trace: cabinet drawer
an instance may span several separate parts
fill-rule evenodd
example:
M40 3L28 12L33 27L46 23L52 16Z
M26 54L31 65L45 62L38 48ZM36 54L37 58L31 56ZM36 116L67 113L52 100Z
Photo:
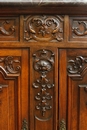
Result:
M0 17L0 41L18 41L19 39L19 18L17 17Z
M87 39L87 17L70 17L70 23L69 36L69 40L72 41L86 41Z

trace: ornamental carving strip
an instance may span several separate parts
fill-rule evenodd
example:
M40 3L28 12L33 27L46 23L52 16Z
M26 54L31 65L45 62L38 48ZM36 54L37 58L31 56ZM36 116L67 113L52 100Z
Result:
M63 40L63 19L61 15L61 17L57 15L56 16L46 15L37 15L33 16L27 16L24 20L24 40L29 42L44 41L49 41L54 42L52 41L59 42Z
M87 70L87 58L85 58L81 56L78 56L74 59L72 59L68 61L67 69L68 75L69 76L74 79L77 78L75 79L79 78L82 79L82 78L86 72Z
M4 57L0 58L0 69L1 69L7 74L19 74L20 72L21 67L20 64L20 57L18 57L6 56L8 57Z
M74 34L78 36L84 36L87 35L87 21L76 21L76 25L73 25L72 30ZM82 30L80 29L80 26L83 26L84 29ZM73 24L74 24L74 23ZM77 26L76 26L77 25Z
M50 78L49 80L48 75L48 73L52 71L53 71L54 65L54 56L53 52L52 52L48 50L40 50L38 51L34 54L33 55L34 60L33 64L34 70L38 72L39 76L39 78L34 80L36 81L34 82L33 83L33 88L35 89L34 91L38 90L37 91L37 93L35 93L34 100L35 98L36 105L35 107L36 111L40 111L40 117L41 119L45 118L47 113L49 112L47 111L51 111L53 106L52 105L53 97L52 95L53 91L54 83L51 82L52 79ZM51 113L52 115L52 112Z
M5 36L9 36L13 34L15 31L15 26L14 25L10 27L8 31L5 29L5 25L9 25L10 23L10 21L8 20L4 20L6 21L0 22L0 34Z

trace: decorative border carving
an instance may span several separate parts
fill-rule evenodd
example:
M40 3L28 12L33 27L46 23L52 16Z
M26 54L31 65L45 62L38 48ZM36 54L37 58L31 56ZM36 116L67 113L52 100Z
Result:
M78 56L74 59L76 60L70 60L69 59L67 68L68 76L69 76L74 79L77 78L83 79L82 78L86 72L87 68L86 63L87 65L87 58L85 58L81 56Z
M45 117L45 113L48 112L46 111L52 109L52 105L50 105L49 101L52 101L52 97L53 99L52 95L51 95L49 90L53 88L54 86L55 85L49 82L52 80L47 78L47 74L51 71L52 71L52 70L54 66L54 56L53 52L52 52L48 50L41 50L37 51L34 55L33 53L34 60L33 64L34 70L38 72L39 74L40 72L40 78L36 80L33 84L33 88L38 89L39 91L35 96L35 100L39 102L36 103L39 103L35 106L36 110L40 110L41 112L41 116L44 117Z
M27 16L29 17L25 18L24 23L25 28L24 29L24 37L25 41L31 42L32 41L52 41L50 42L54 41L59 42L63 40L63 18L57 15L56 16L46 15L41 15L43 16L39 15L35 15L37 16Z

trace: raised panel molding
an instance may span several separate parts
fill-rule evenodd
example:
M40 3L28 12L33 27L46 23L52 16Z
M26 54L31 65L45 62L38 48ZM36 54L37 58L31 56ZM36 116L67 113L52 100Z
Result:
M34 96L35 101L37 105L35 107L36 115L34 116L40 120L46 120L51 118L52 114L53 104L52 106L53 102L52 104L53 99L52 92L53 94L52 90L53 92L54 83L53 83L50 81L54 79L49 78L51 79L48 78L48 73L52 71L54 66L54 53L49 50L39 50L33 54L34 61L33 62L33 66L34 70L38 72L40 77L38 79L34 79L37 81L33 82L33 87L35 92L36 91L35 95ZM39 114L38 116L38 112L39 110Z
M31 16L26 16L24 20L24 40L29 42L38 41L48 41L53 42L51 41L59 42L63 40L63 30L64 32L63 25L63 18L62 16L54 15L56 16L46 15L35 15L33 16L29 15Z

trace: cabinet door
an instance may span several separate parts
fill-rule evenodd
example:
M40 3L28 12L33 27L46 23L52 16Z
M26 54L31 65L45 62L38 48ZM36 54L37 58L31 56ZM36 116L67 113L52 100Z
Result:
M27 130L28 124L27 125L28 120L28 50L13 49L1 49L0 52L0 130L20 130L26 128Z
M60 52L59 65L60 65L59 70L59 103L59 114L60 130L62 130L63 127L64 129L65 130L83 130L87 129L87 49L70 49L64 50L66 49L60 49L59 54Z
M55 77L58 77L58 73L55 73L55 68L57 68L57 49L49 47L50 48L40 47L34 47L36 48L31 48L31 58L30 75L31 73L30 82L31 85L30 90L30 129L33 130L57 130L57 119L58 101L58 96L57 94L58 90L58 86L57 81L59 80Z

